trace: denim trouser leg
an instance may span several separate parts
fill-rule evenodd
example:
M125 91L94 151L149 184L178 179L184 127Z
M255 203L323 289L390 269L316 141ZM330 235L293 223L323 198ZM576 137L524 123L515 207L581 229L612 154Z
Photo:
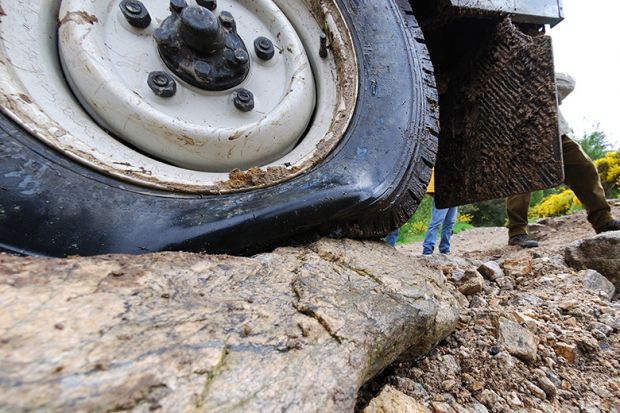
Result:
M398 238L399 233L399 229L398 229L389 233L384 239L384 241L388 244L392 246L395 246Z
M442 230L441 239L439 247L440 252L446 254L450 252L450 240L453 228L455 224L457 218L457 214L458 208L456 207L447 208L447 212L442 225Z
M433 200L432 209L432 214L423 244L423 254L430 254L433 252L439 228L444 220L449 209L436 209L434 198Z

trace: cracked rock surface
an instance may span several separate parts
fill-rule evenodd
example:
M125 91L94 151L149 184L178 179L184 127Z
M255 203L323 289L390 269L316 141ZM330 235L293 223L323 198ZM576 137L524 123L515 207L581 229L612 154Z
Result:
M482 290L459 299L463 307L456 330L424 358L396 363L365 385L360 393L359 410L381 405L385 413L400 413L405 408L387 409L388 401L395 400L414 411L440 413L620 413L620 295L611 282L596 270L577 269L566 264L564 254L568 246L580 246L583 258L599 258L608 270L619 255L615 250L619 232L596 236L586 219L585 212L579 212L571 215L539 221L534 235L541 245L537 248L525 249L507 245L507 230L503 228L478 228L455 235L452 240L453 252L461 256L417 256L421 251L421 244L412 244L397 248L428 266L434 262L446 275L448 282L458 287L466 272L478 268L485 278ZM612 202L613 216L620 217L620 200ZM496 269L490 277L484 266ZM587 251L598 251L596 255L587 256Z
M0 254L0 411L218 411L276 411L309 412L353 411L358 387L395 360L421 357L455 329L458 307L440 271L429 268L383 244L345 240L322 240L306 248L285 248L250 258L179 253L63 259L23 258Z

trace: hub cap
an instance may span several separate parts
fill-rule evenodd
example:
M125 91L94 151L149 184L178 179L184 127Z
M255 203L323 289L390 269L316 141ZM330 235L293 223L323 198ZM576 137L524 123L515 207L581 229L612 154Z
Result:
M180 8L171 8L172 13L154 33L160 55L169 69L186 82L201 89L215 91L228 89L238 85L245 79L250 69L250 59L244 42L237 33L234 18L228 14L222 14L220 19L205 7L191 6L187 6Z
M155 0L137 2L149 12L150 24L143 28L131 22L122 4L114 1L85 2L81 0L63 0L59 15L80 13L97 17L97 24L64 23L59 30L59 49L65 73L74 92L88 112L105 128L151 155L187 169L218 172L263 165L281 157L295 146L309 124L315 105L315 84L304 46L282 11L271 0L219 1L214 11L198 5L185 5L177 0L170 4ZM245 48L260 37L272 43L277 51L269 60L257 54L258 48ZM162 75L162 70L172 77L169 84ZM268 48L268 42L258 42Z

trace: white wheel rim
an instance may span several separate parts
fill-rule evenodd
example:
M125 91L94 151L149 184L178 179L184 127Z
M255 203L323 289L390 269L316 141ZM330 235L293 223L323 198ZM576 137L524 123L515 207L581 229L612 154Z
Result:
M269 0L218 1L216 12L228 11L236 18L238 31L250 54L250 73L240 86L254 93L255 108L245 113L234 107L231 90L212 93L193 87L178 79L175 95L169 98L159 97L150 90L146 80L151 71L169 71L162 62L152 35L158 24L170 15L168 3L160 0L143 0L153 22L145 29L133 28L124 18L116 0L89 2L81 0L63 0L59 16L81 13L96 17L98 24L84 24L78 20L69 19L59 28L59 49L65 72L81 102L91 115L115 134L148 153L182 167L213 172L226 172L236 168L244 169L269 163L288 153L302 135L310 121L314 110L315 90L312 72L305 50L293 27L275 4ZM259 35L269 38L279 52L266 62L257 57L252 44Z
M337 145L351 119L357 94L357 66L349 31L336 5L327 1L319 6L311 0L277 0L273 2L289 20L308 51L307 56L315 77L316 106L312 123L301 141L289 153L268 156L280 158L246 163L240 167L259 166L246 172L236 170L231 173L201 172L184 167L177 167L140 153L111 136L90 118L72 96L62 75L56 52L56 16L47 0L20 0L3 4L5 15L0 20L1 41L0 60L8 64L0 65L0 104L3 111L40 139L90 167L122 179L145 186L193 193L220 193L275 184L304 172L318 163ZM327 59L320 59L318 55L319 33L326 30L330 39L330 53ZM66 23L93 28L97 23L91 24L88 18L80 22L80 15L61 15L61 36ZM252 38L245 44L253 54ZM220 167L223 171L232 169L234 165ZM76 1L85 5L99 2ZM73 7L76 3L72 0L65 2ZM111 7L118 8L117 1Z

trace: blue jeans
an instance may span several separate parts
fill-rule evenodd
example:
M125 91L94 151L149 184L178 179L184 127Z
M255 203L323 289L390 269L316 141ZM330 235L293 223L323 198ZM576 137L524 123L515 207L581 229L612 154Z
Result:
M384 239L384 241L388 244L392 246L395 246L398 238L399 233L399 229L398 229L389 233Z
M456 221L457 215L457 207L441 209L436 208L434 199L433 198L432 210L432 214L425 237L423 244L423 254L432 254L434 249L439 228L442 227L441 235L441 239L439 247L440 252L446 254L450 252L450 239L453 227Z

